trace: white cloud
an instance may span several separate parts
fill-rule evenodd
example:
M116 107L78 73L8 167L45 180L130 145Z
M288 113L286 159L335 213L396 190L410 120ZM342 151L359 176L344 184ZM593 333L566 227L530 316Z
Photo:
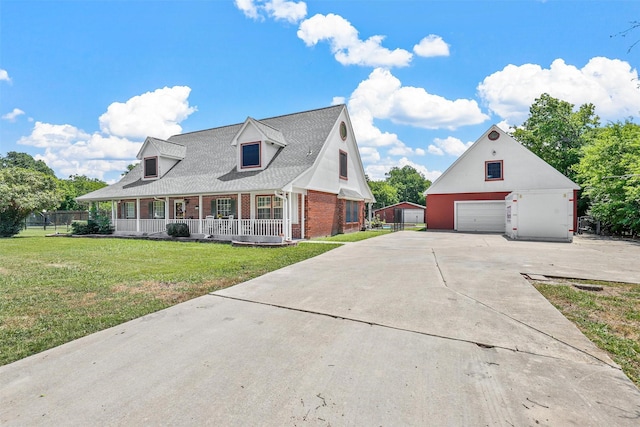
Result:
M419 56L424 57L449 56L449 45L439 36L432 34L422 39L417 45L416 44L413 48L414 53Z
M346 102L346 101L345 97L341 97L338 96L334 97L333 98L331 104L332 106L335 105L345 104Z
M274 0L265 2L265 9L275 20L285 20L291 23L297 23L305 17L307 13L307 7L305 2L298 2L282 0Z
M235 4L237 8L243 12L247 17L254 19L259 19L260 17L258 11L258 7L253 0L235 0Z
M6 81L10 83L11 83L11 79L9 76L7 71L3 69L0 69L0 81Z
M16 108L15 107L12 111L2 116L2 119L12 122L15 122L17 117L26 113L20 109Z
M640 117L640 90L638 86L638 72L625 61L600 57L594 57L582 68L567 64L561 59L556 59L547 70L536 64L510 65L485 78L478 88L479 95L493 112L511 123L521 123L527 118L530 105L543 93L548 93L552 96L569 102L577 106L587 103L593 103L596 107L596 113L604 120L616 120L631 116Z
M381 45L384 37L379 35L375 35L364 41L359 39L358 32L349 21L338 15L332 14L324 15L318 14L302 22L297 33L298 37L304 41L307 46L313 46L322 41L328 41L337 61L344 65L357 65L379 67L401 67L409 65L413 55L404 49L389 50Z
M305 2L301 1L298 2L285 0L235 0L236 7L244 13L249 18L257 20L263 20L266 15L276 20L284 20L292 23L296 23L303 19L307 13L307 7Z
M435 145L429 145L428 150L431 154L442 155L446 154L451 155L457 157L464 153L473 143L473 141L464 143L459 139L451 136L444 139L438 138L433 139Z
M408 125L428 129L435 129L444 128L452 130L462 126L483 123L488 117L480 109L475 100L460 99L452 101L437 95L429 94L425 89L407 86L402 86L400 80L391 74L389 70L377 68L369 75L368 79L361 82L351 96L349 102L349 110L354 122L354 126L360 142L366 145L385 146L398 142L396 134L383 133L373 126L373 119L388 119L397 124Z
M21 138L17 143L45 149L45 154L34 157L43 160L61 176L77 174L103 179L106 174L125 171L127 165L133 161L142 144L143 137L152 136L164 138L183 130L179 123L195 111L195 107L189 107L188 98L191 89L182 85L171 88L165 88L133 97L124 103L113 103L99 119L101 132L89 133L69 124L59 125L40 122L36 122L30 135Z
M189 106L188 98L191 90L188 86L175 86L171 88L167 87L133 97L124 103L114 102L108 107L107 112L100 116L99 120L101 130L105 133L116 136L136 138L143 138L152 135L162 139L181 132L182 128L179 124L197 109Z
M18 144L50 149L58 149L67 147L80 141L87 140L91 135L71 125L66 124L60 125L45 123L37 121L30 136L19 138Z
M359 150L362 162L365 163L375 163L379 161L381 157L379 152L377 148L373 147L360 147Z

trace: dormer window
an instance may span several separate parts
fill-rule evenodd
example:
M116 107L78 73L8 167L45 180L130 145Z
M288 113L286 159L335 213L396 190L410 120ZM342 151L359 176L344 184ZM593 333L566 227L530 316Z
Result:
M241 144L241 166L244 170L244 168L257 168L261 167L261 141L248 143Z
M150 157L144 158L144 179L151 178L158 178L158 160L157 156L155 157Z

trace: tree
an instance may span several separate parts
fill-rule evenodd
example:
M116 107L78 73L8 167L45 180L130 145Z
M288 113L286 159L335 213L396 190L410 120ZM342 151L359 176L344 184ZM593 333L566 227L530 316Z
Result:
M399 202L398 193L395 187L391 185L386 181L369 181L368 183L371 190L376 200L376 201L373 205L373 209L377 209L395 204Z
M107 186L106 183L96 178L89 178L83 175L76 175L69 176L68 180L60 180L59 184L64 198L58 208L60 210L81 210L82 208L75 199L80 196Z
M591 201L590 214L602 223L605 228L615 234L630 232L636 235L640 233L640 125L627 121L623 123L612 123L598 130L591 142L584 147L583 156L576 168L579 177L585 190Z
M12 151L7 153L7 157L0 157L0 169L15 167L38 171L46 175L55 176L55 174L53 170L47 166L45 162L41 160L36 160L30 155L26 153L21 153Z
M55 176L49 175L33 170L16 167L3 167L0 171L0 237L10 237L20 232L23 222L32 211L38 211L55 207L60 202L60 197Z
M127 170L122 173L121 176L125 176L136 167L139 163L140 162L136 163L135 163L127 165Z
M396 189L399 201L406 201L423 205L425 204L425 198L424 193L431 184L431 181L427 180L423 175L414 168L406 164L403 168L393 167L386 175L386 182L388 183Z
M530 109L529 117L522 125L513 132L513 137L552 166L569 178L575 181L577 176L573 166L579 162L582 148L589 139L594 129L599 126L599 117L595 115L595 106L591 104L584 104L574 111L574 105L568 102L557 99L545 93L535 100Z

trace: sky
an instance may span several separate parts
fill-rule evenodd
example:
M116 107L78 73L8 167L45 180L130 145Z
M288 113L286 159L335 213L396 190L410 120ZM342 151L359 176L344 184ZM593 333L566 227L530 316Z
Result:
M331 0L311 1L263 0L210 0L64 1L0 0L0 156L10 151L26 152L48 164L60 179L76 174L115 183L133 161L147 135L164 139L176 134L241 123L248 117L259 119L346 103L368 178L381 181L392 167L412 166L433 181L494 123L506 130L523 123L534 100L544 92L578 106L593 102L602 124L630 119L640 122L640 44L631 47L640 37L640 29L624 34L640 16L640 1L536 0Z

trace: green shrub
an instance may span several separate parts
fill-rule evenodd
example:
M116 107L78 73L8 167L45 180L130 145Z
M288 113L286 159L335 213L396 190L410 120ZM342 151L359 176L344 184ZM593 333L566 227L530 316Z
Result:
M0 213L0 237L11 237L18 234L22 230L23 226L23 221L22 219L16 210L9 209Z
M166 230L168 235L172 237L189 237L190 235L189 229L187 223L172 223L168 224Z
M78 235L97 234L113 234L113 228L111 225L109 217L98 215L95 220L81 221L75 221L71 224L72 230L72 234Z

